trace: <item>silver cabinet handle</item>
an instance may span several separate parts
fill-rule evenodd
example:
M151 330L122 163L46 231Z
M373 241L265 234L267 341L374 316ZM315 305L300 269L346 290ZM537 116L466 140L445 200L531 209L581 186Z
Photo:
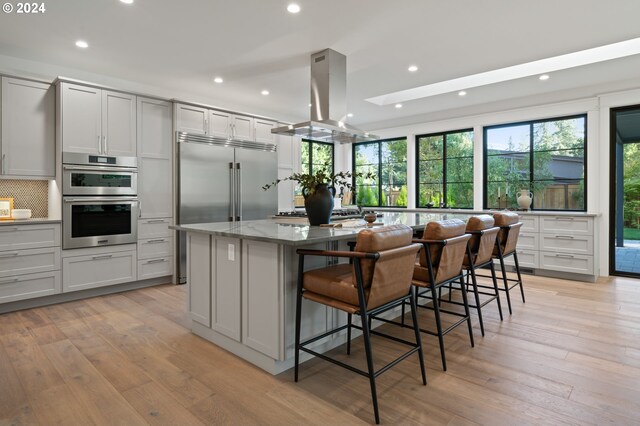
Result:
M146 224L159 223L163 223L167 222L163 219L154 219L152 220L147 220Z
M138 218L141 218L142 216L142 205L141 200L138 200Z
M575 219L572 217L555 217L555 220L562 221L572 221Z
M554 256L558 257L569 258L573 258L576 256L565 254L557 254Z
M100 135L97 135L98 151L99 154L102 154L102 150L101 137Z
M233 222L235 218L235 178L234 163L229 161L229 214L228 221Z
M145 263L149 264L160 263L166 262L166 259L162 258L164 259L158 259L150 260Z
M95 260L108 259L113 257L113 255L109 254L110 255L93 256L92 259L93 260Z
M9 253L4 253L0 254L0 258L13 257L15 257L19 255L19 253L17 252L7 252Z
M237 175L236 184L236 189L237 187L236 194L237 203L238 205L236 214L237 216L237 220L240 221L242 220L242 181L241 164L236 162L236 171Z
M18 282L19 280L19 278L12 278L14 279L9 279L0 281L0 284L5 284Z
M574 239L574 237L569 235L557 235L554 237L561 239Z
M107 154L108 153L107 144L107 136L103 136L104 148L104 154Z
M166 239L154 239L146 241L147 244L152 244L161 243L166 241Z
M19 228L17 227L0 227L0 232L7 232L5 233L11 232L15 232L19 230Z

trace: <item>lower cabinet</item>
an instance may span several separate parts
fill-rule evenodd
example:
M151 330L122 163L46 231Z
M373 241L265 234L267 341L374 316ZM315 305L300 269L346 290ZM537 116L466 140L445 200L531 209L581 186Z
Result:
M47 247L49 248L30 249L0 252L0 277L42 272L60 269L60 247Z
M137 267L137 279L140 280L168 276L173 274L173 258L169 256L170 257L163 257L159 258L138 260Z
M187 269L189 297L189 310L192 320L197 322L207 327L211 327L211 237L206 234L189 233L187 237Z
M0 303L10 302L45 296L56 294L61 292L61 272L57 270L53 271L8 277L0 279Z
M68 292L113 285L137 280L136 279L137 266L136 245L130 245L70 250L63 252L63 292Z

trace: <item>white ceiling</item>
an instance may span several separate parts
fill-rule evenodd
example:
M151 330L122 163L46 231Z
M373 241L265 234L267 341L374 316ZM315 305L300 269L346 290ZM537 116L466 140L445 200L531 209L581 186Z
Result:
M639 37L640 0L539 0L534 2L522 0L399 0L394 2L379 0L297 0L303 10L295 16L286 12L286 0L136 0L130 7L117 0L56 0L46 2L47 11L42 15L0 14L0 54L100 74L193 95L219 106L242 105L243 110L293 121L309 119L309 54L329 47L347 56L348 110L354 114L351 123L369 130L470 111L482 104L500 105L530 96L530 100L590 96L606 88L640 87L640 55L553 73L546 83L530 77L468 90L466 98L450 93L404 103L403 109L370 104L364 100L378 95ZM75 40L84 39L91 46L84 51L75 47ZM223 84L213 84L213 77L219 75L226 79ZM421 69L411 74L406 68L413 63ZM259 95L264 88L272 93L268 96Z

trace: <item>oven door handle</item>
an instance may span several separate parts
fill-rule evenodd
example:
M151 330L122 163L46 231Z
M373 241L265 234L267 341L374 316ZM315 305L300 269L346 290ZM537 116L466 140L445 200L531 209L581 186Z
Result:
M137 173L137 169L128 167L119 167L97 166L82 166L68 165L64 165L63 168L65 170L71 170L99 172L110 172L133 173Z
M111 197L84 197L64 198L63 201L65 203L92 202L98 202L104 204L120 204L124 202L138 202L138 198L134 197L126 197L115 196Z

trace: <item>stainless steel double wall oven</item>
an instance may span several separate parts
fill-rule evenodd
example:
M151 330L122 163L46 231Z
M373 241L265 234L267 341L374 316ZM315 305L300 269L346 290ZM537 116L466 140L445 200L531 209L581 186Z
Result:
M63 181L62 185L63 201L63 249L133 243L137 242L137 222L140 207L137 195L137 157L116 157L65 152L63 156Z

